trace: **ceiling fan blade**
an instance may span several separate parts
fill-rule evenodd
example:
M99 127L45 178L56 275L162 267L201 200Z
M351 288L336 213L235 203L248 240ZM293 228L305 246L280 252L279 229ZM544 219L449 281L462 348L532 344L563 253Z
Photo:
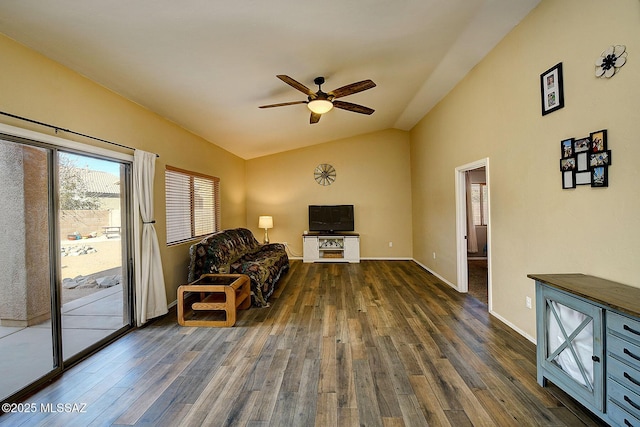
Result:
M259 106L259 108L268 108L285 106L292 105L301 104L305 104L309 101L293 101L291 102L279 103L275 104L271 104L267 105Z
M310 118L310 124L313 124L318 123L322 115L315 113L312 112Z
M328 93L331 97L331 95L335 98L339 98L366 90L376 87L376 84L371 80L364 80L359 82L358 82L347 85L334 90Z
M375 110L364 106L347 102L341 101L333 101L333 107L337 108L358 113L362 114L371 115Z
M301 83L286 75L277 75L276 77L296 89L305 94L309 96L311 95L315 95L315 93L310 89Z

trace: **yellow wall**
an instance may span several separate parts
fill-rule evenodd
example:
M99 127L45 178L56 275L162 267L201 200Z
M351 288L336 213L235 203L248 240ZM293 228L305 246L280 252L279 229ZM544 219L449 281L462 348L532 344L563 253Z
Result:
M247 161L247 224L260 240L264 232L257 228L258 215L273 215L274 227L269 233L270 241L288 242L292 253L302 256L302 232L308 229L308 204L354 204L355 230L361 235L361 258L411 258L411 208L409 144L409 133L397 130L387 130L254 159ZM313 173L316 166L322 163L332 164L337 172L336 182L329 186L321 186L315 182Z
M525 296L534 296L534 282L525 276L529 273L558 273L581 272L640 287L640 224L637 219L640 206L639 175L640 89L640 4L637 0L544 0L432 111L411 131L411 144L414 259L456 284L456 250L454 172L456 167L484 158L490 158L491 246L493 297L493 312L526 335L535 338L535 310L525 309ZM609 188L582 186L572 190L562 190L559 167L560 141L570 137L582 137L601 129L607 129L613 163L609 170ZM563 62L565 108L541 117L539 75L558 62ZM611 80L594 77L594 61L610 44L625 44L629 53L628 62ZM435 250L439 255L435 261L431 255Z
M0 34L0 56L2 63L0 70L0 110L6 112L40 121L159 154L159 158L156 164L155 196L155 207L156 227L161 248L168 302L176 301L176 288L186 280L188 260L188 244L166 247L164 180L163 172L166 164L185 169L221 177L222 226L226 228L246 225L244 160L190 133L170 122L29 49L5 37ZM52 133L46 128L0 116L0 123L21 127L43 133ZM79 139L61 132L57 136L111 149L109 145Z

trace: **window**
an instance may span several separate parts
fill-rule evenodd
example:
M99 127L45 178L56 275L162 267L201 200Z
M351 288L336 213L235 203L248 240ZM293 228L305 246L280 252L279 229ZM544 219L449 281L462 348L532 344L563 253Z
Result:
M179 243L207 235L219 230L220 221L219 178L196 173L175 168L167 165L165 169L167 245Z
M474 225L487 225L488 215L488 207L487 203L488 197L488 191L487 187L485 183L477 183L471 185L471 196L473 217Z

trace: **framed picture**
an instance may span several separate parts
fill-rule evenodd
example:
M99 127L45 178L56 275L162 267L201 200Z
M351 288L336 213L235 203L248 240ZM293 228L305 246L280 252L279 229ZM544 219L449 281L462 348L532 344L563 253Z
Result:
M588 156L591 146L591 141L590 137L585 137L578 139L574 140L574 151L576 159L576 171L580 172L589 171L589 160Z
M575 184L578 185L587 185L592 183L592 174L589 170L584 172L576 172L575 175Z
M589 137L585 137L574 141L574 149L575 153L586 152L590 151L591 147L591 138Z
M606 150L608 151L604 151L590 154L589 167L593 168L601 166L607 166L611 165L611 150Z
M562 188L565 189L569 189L577 187L576 186L575 177L575 173L572 169L567 171L563 171L562 174Z
M592 169L591 174L592 175L591 180L591 187L608 187L608 167L604 166L599 166Z
M576 169L576 158L572 157L569 158L561 159L560 160L560 170L564 172L565 171L571 171Z
M565 158L572 157L574 154L574 140L575 139L572 138L561 141L561 158Z
M540 76L542 111L543 116L564 107L562 63L559 63L554 66L540 75Z
M596 152L607 151L607 130L599 130L601 131L594 132L590 134L591 142L591 151L595 153Z
M579 172L588 171L589 169L589 164L588 159L589 153L586 152L576 153L576 170Z

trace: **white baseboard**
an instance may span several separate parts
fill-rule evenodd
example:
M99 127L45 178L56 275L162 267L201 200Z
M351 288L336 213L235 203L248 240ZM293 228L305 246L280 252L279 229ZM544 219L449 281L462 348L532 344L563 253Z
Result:
M493 311L490 311L489 313L524 337L535 345L536 343L537 345L536 339L531 336L519 328L517 327L512 323Z
M495 317L502 322L534 344L536 344L536 339L534 338L494 311L489 309L489 314ZM413 261L448 285L455 289L457 291L457 287L452 283L448 281L438 274L427 267L421 263L414 259Z
M432 274L445 283L450 286L457 291L458 287L451 282L447 280L437 273L418 261L414 259L413 260L413 261L427 271Z

